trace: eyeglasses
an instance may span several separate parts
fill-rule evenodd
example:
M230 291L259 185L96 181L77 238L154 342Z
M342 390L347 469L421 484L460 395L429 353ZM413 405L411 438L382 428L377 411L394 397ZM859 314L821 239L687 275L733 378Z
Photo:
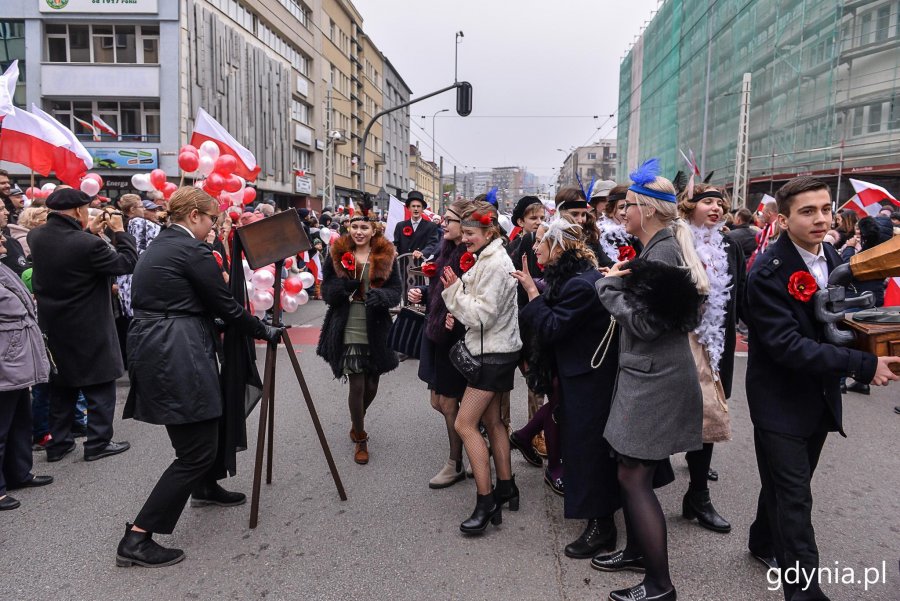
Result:
M451 223L461 223L461 220L457 219L447 218L445 217L440 220L443 225L447 225Z
M626 202L624 205L624 210L626 210L634 206L640 206L640 203L632 202Z
M211 219L213 226L217 223L219 216L220 215L216 214L204 213Z

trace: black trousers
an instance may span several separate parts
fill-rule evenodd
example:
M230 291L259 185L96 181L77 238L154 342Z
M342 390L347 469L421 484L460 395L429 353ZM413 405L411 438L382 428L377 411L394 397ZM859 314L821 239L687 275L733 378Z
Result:
M30 393L28 388L0 392L0 497L6 494L7 485L18 485L31 480L32 459L31 438L32 423Z
M220 418L200 422L176 425L167 425L166 429L176 454L176 459L163 473L134 522L138 527L153 533L169 534L173 532L190 494L199 486L216 482L210 476L217 454Z
M819 567L819 555L811 519L812 503L811 480L827 435L825 431L816 433L809 437L799 437L754 428L754 440L762 488L762 495L774 544L775 555L782 570L799 567L804 573L812 575L812 582L804 589L805 581L798 584L781 583L786 601L828 600L821 590L815 576Z
M71 431L79 389L86 397L88 417L87 434L84 449L87 454L100 451L111 441L113 434L113 422L116 400L116 381L80 387L61 386L50 381L50 409L49 420L52 439L47 449L49 455L57 454L70 447L75 442Z

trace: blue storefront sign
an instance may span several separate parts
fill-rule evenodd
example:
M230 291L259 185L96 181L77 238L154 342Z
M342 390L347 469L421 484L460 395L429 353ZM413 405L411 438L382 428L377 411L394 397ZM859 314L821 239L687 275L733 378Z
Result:
M158 168L159 162L157 149L143 148L87 148L94 161L94 169L151 170Z

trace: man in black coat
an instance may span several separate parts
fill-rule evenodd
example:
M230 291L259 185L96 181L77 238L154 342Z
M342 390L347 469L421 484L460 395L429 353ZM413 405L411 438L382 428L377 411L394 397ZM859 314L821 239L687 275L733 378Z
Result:
M440 227L436 224L423 217L423 211L428 207L421 192L413 190L408 193L405 206L410 210L411 218L398 223L393 234L393 243L399 255L412 253L415 260L431 256L435 254L440 243L442 236Z
M750 226L752 219L752 213L747 208L741 208L735 215L734 222L726 236L738 244L743 252L744 258L749 258L756 249L757 245L756 238L756 232Z
M828 273L842 262L832 247L822 242L831 222L831 199L827 184L810 177L798 177L784 185L776 195L779 223L785 233L757 258L748 277L745 310L750 339L746 384L762 490L756 522L751 527L749 546L752 554L760 558L774 556L782 570L800 568L802 584L782 583L786 600L826 599L815 576L819 560L811 518L812 501L811 480L828 432L843 432L840 381L842 375L879 385L898 379L889 369L890 362L900 362L897 357L876 357L869 353L824 343L824 326L815 319L812 292L827 285Z
M46 224L29 232L28 239L34 266L33 287L38 307L39 325L48 338L48 348L58 369L50 383L50 428L52 440L47 446L47 461L57 461L75 449L71 428L78 391L82 391L87 401L89 414L87 439L84 445L85 460L90 461L126 451L130 445L126 442L112 442L116 389L115 380L125 372L115 326L112 305L113 276L132 273L138 258L135 239L124 230L121 214L115 213L93 219L87 232L90 197L78 190L64 188L55 191L46 201L52 211ZM114 248L92 231L99 233L103 228L113 241Z

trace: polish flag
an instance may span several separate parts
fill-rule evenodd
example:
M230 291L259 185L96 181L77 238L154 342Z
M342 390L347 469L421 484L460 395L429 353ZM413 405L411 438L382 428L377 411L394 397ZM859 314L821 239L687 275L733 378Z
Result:
M112 136L118 136L117 132L96 114L92 113L92 119L93 127L99 130Z
M302 257L310 273L314 274L315 281L320 282L322 281L322 267L319 253L316 254L311 261L308 251L303 251Z
M765 205L771 202L775 202L775 198L767 194L764 194L756 210L756 212L760 214L764 211Z
M13 100L18 79L19 78L18 61L14 60L10 65L6 71L0 77L0 117L13 113L15 110Z
M55 153L54 170L61 181L75 188L79 188L82 177L94 166L92 157L83 145L71 131L60 123L53 117L32 103L32 113L37 117L43 120L63 136L66 140L66 145L58 146Z
M888 279L887 286L885 293L884 302L884 307L891 307L900 306L900 277L893 277Z
M900 208L900 202L890 193L883 187L860 180L856 180L851 178L850 182L856 193L850 200L841 207L842 209L846 207L854 211L861 217L872 216L876 216L883 207L883 202L888 202L896 208Z
M48 176L56 164L57 148L66 146L68 139L54 127L42 119L24 110L18 109L4 117L0 134L0 159L20 164L44 176Z
M101 141L100 132L93 124L75 117L73 117L75 121L87 130L91 131L93 140L94 142Z
M219 148L221 154L226 154L235 157L238 163L235 173L249 182L255 181L261 169L257 164L255 157L248 149L243 146L219 123L214 119L202 108L198 108L190 143L192 145L199 148L202 143L208 140L215 142Z

